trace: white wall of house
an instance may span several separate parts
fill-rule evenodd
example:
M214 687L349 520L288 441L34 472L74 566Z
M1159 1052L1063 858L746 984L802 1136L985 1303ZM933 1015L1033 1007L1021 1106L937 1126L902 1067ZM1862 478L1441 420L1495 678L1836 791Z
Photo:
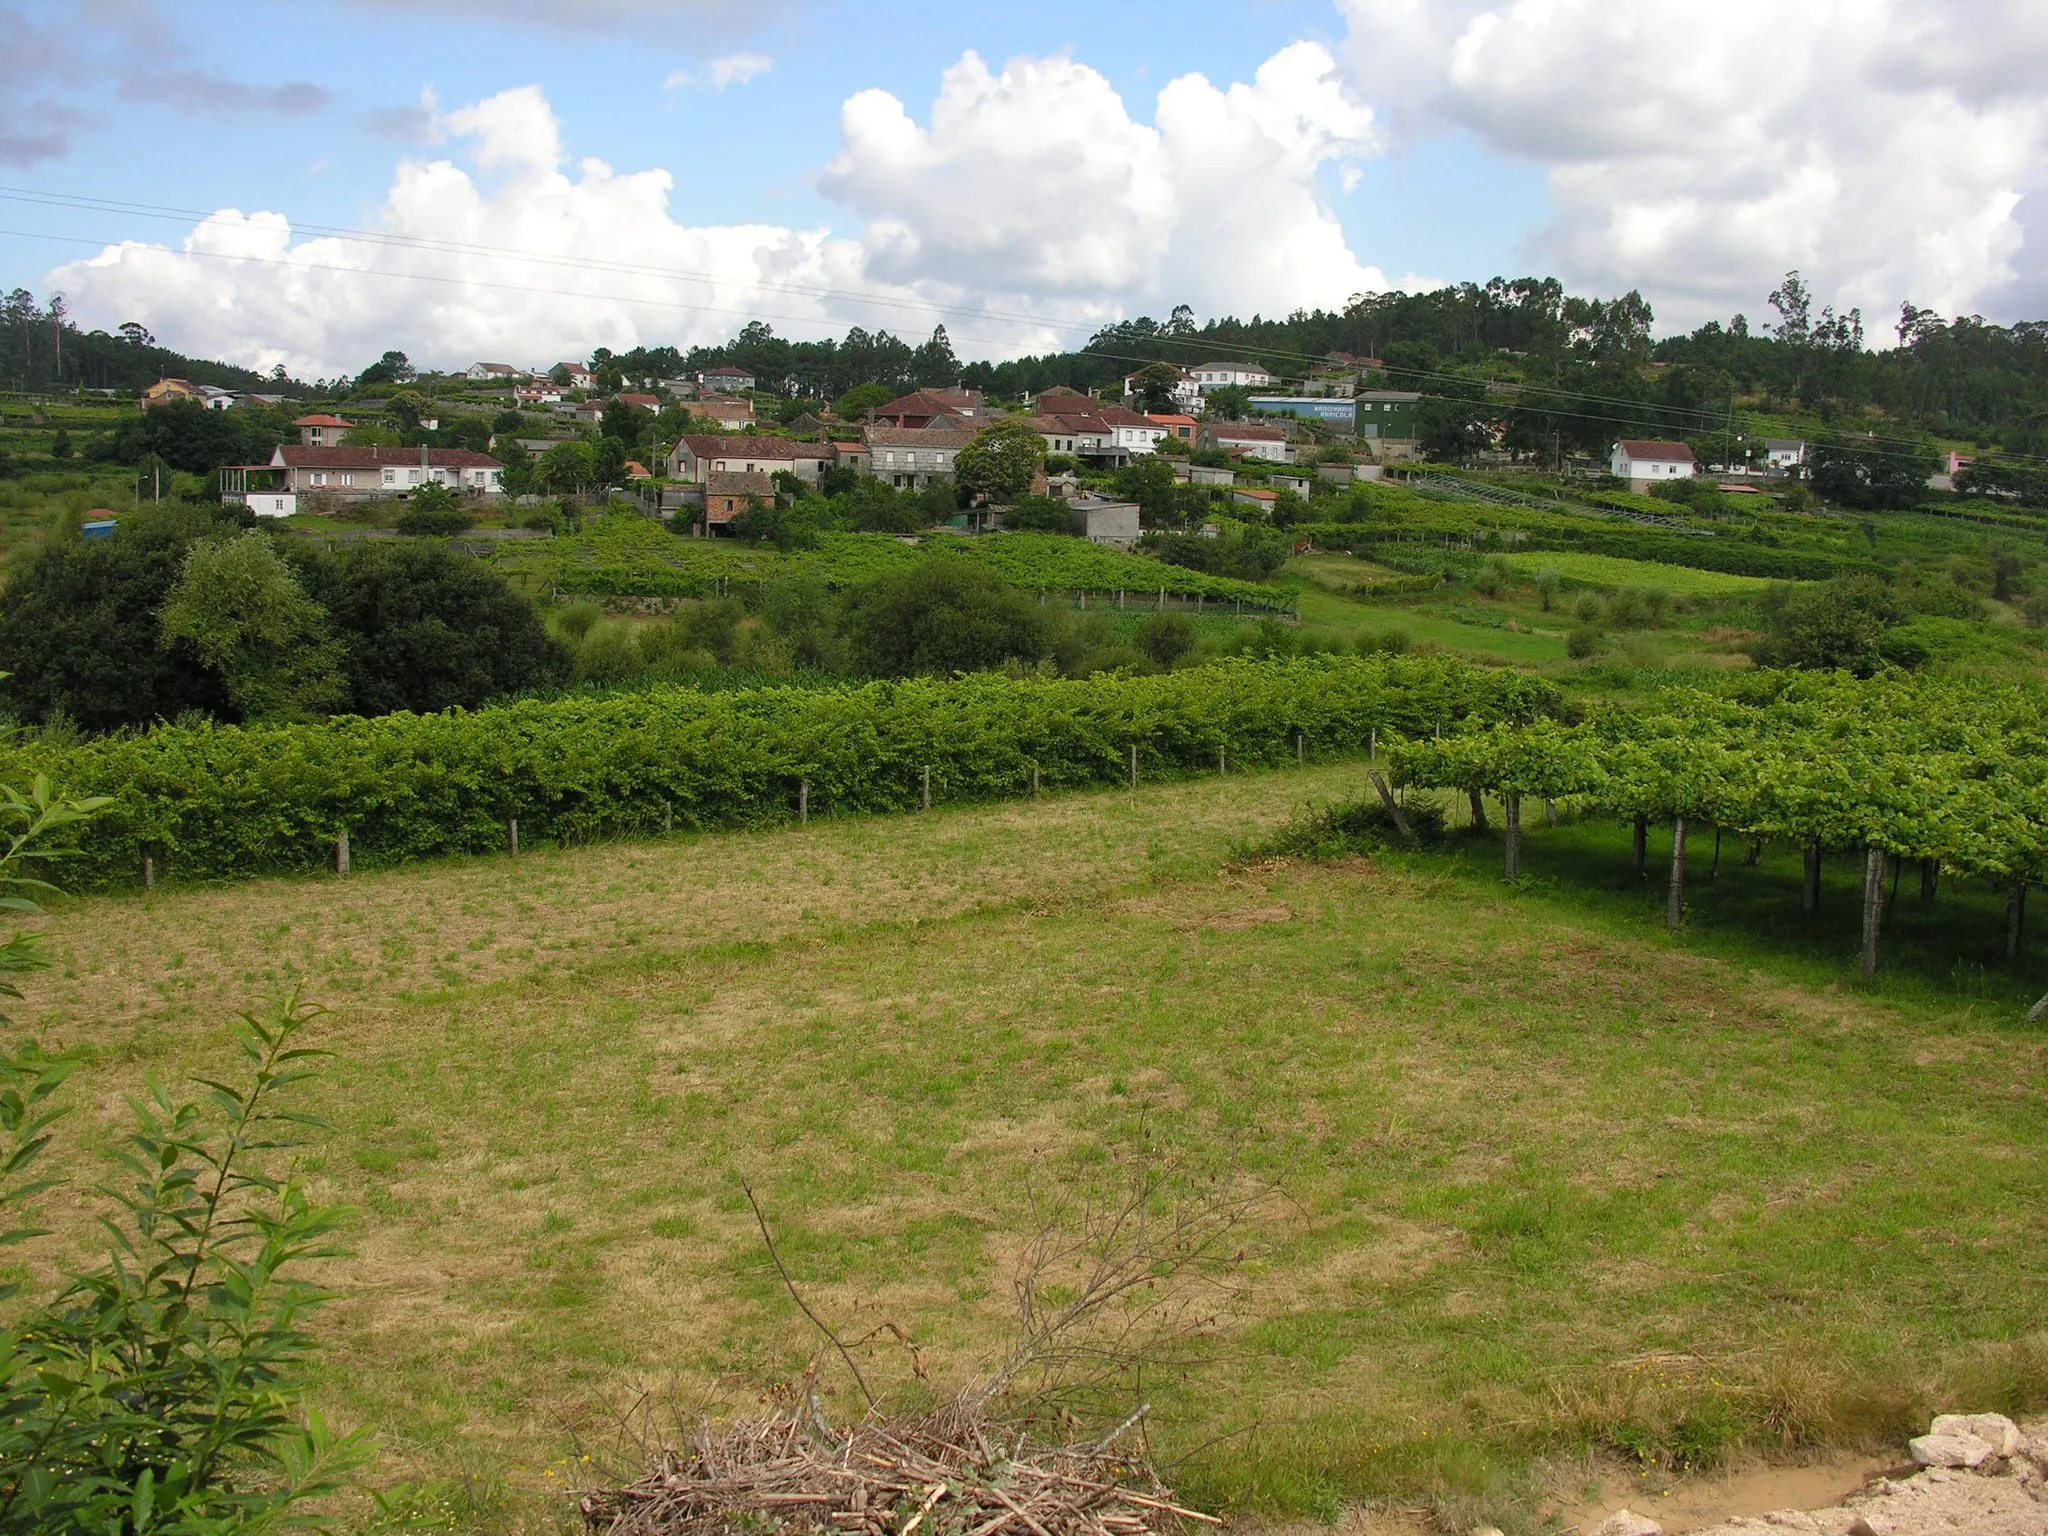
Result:
M1157 443L1168 434L1168 429L1161 427L1137 427L1120 425L1112 429L1112 440L1115 446L1133 453L1148 454L1155 452Z
M296 495L291 492L247 492L242 499L243 503L257 517L288 517L296 514Z
M1690 460L1645 459L1639 460L1631 457L1617 444L1611 454L1610 471L1616 478L1656 482L1695 477L1696 465Z

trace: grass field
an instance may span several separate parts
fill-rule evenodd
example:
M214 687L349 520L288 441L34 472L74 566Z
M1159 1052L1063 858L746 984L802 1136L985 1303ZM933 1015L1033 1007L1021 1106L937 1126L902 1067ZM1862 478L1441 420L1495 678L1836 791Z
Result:
M1505 557L1516 570L1530 577L1549 569L1567 580L1605 588L1629 587L1660 588L1680 597L1715 597L1748 595L1774 585L1767 579L1594 554L1565 551L1544 551L1512 554Z
M766 1264L737 1180L752 1179L811 1303L861 1330L886 1317L926 1344L935 1378L954 1382L1006 1336L1009 1278L1040 1194L1100 1189L1139 1143L1276 1184L1189 1379L1147 1379L1155 1447L1187 1493L1217 1506L1331 1516L1345 1500L1385 1497L1520 1531L1587 1450L1675 1465L1894 1434L1929 1406L2038 1404L2047 1385L2047 1045L2014 1002L2048 977L2005 973L1995 900L1962 892L1901 909L1884 977L1853 982L1854 871L1830 869L1822 924L1798 926L1796 852L1746 870L1732 844L1714 880L1696 843L1694 927L1675 940L1625 868L1626 830L1602 823L1531 830L1522 885L1503 887L1488 840L1401 858L1231 862L1313 800L1359 793L1361 766L1338 766L754 834L560 850L357 876L82 902L47 922L57 960L16 1016L90 1056L71 1088L74 1139L109 1135L141 1080L225 1065L218 1020L296 978L334 1010L319 1032L341 1059L313 1097L339 1130L309 1167L322 1192L354 1206L321 1400L337 1419L382 1427L386 1473L454 1478L477 1530L546 1528L561 1470L609 1445L610 1416L642 1389L732 1409L800 1369L814 1343ZM92 1247L87 1200L65 1197L39 1266ZM901 1352L874 1355L872 1374L905 1390Z

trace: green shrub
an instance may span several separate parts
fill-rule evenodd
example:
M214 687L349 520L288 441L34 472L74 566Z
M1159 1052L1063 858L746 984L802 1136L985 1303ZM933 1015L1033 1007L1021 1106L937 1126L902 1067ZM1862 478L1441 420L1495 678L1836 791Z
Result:
M1605 642L1604 631L1595 623L1580 623L1568 632L1566 638L1567 655L1573 659L1586 659L1595 656L1603 649Z

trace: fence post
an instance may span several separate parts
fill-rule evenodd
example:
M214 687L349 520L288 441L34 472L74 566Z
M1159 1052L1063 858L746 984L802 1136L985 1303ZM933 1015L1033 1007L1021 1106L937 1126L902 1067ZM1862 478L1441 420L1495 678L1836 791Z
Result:
M1218 759L1218 767L1219 775L1223 775L1227 773L1227 758L1225 749L1219 748Z
M931 771L928 763L922 770L922 784L921 807L923 811L929 811L931 807Z
M519 852L519 841L518 822L516 816L508 819L507 827L508 831L508 848L511 855L516 856Z
M145 855L142 864L142 883L145 891L153 890L155 882L155 875L154 862L151 856Z
M1163 612L1164 608L1165 591L1162 585L1158 592L1157 605L1157 611Z
M1802 915L1811 916L1817 912L1820 892L1821 868L1821 845L1816 839L1807 843L1804 850L1802 897Z
M1369 730L1369 760L1377 760L1377 731L1375 726Z
M798 805L800 825L807 826L808 820L808 780L800 780L799 786Z
M1040 796L1040 766L1035 760L1031 766L1031 798L1036 801Z
M1297 729L1296 733L1297 765L1301 765L1304 760L1304 740L1302 731Z
M1130 787L1135 790L1138 783L1138 747L1134 741L1130 747Z
M1505 853L1505 875L1509 880L1519 876L1519 858L1521 835L1520 792L1509 791L1503 795L1506 838Z
M1677 929L1683 921L1687 824L1686 818L1681 815L1674 818L1672 866L1667 902L1667 928Z
M1874 975L1879 967L1880 954L1879 947L1884 889L1884 851L1875 844L1866 846L1862 945L1860 960L1861 973L1866 976Z
M674 823L672 803L664 802L664 835L672 835Z
M350 871L350 854L349 837L346 829L342 829L337 836L335 844L335 868L338 876L347 876Z

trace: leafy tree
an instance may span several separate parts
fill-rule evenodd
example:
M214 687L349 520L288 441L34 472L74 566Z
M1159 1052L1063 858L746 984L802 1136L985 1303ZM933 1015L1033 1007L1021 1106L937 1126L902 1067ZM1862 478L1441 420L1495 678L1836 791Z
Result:
M601 436L618 440L625 448L627 457L639 457L651 439L655 418L646 408L613 397L605 406L600 423Z
M597 457L590 445L580 441L566 441L555 445L542 455L536 467L537 481L542 489L553 494L574 494L588 489L597 479Z
M50 456L54 459L67 459L72 456L73 448L68 431L60 427L53 435L49 449Z
M1860 447L1846 442L1818 443L1813 449L1810 476L1814 493L1828 500L1860 510L1898 510L1913 507L1928 496L1927 482L1940 465L1932 451L1906 449L1902 446Z
M432 409L429 399L418 390L405 388L394 391L386 403L386 409L407 431L418 429L422 420Z
M732 519L732 533L740 539L772 544L784 554L800 548L814 548L818 544L820 528L831 520L831 507L821 499L813 496L801 496L786 505L780 496L756 501Z
M159 622L161 643L166 650L187 647L223 678L231 702L244 719L310 718L338 703L343 692L339 672L340 644L331 636L325 612L308 597L266 533L250 529L232 537L199 540L187 549L180 578L164 605Z
M327 610L333 630L347 648L341 667L347 684L346 710L368 716L402 709L427 712L455 706L472 707L505 695L566 680L569 662L565 650L547 634L533 608L487 566L436 542L365 542L332 552L306 550L297 556L302 582L309 595Z
M280 413L248 410L212 411L194 401L178 399L121 421L111 440L111 455L119 462L135 464L152 455L187 473L204 474L227 464L267 462L278 443L297 438Z
M494 436L504 436L510 434L516 434L524 429L525 417L519 410L509 408L499 412L492 420L491 431Z
M531 494L541 487L533 455L515 438L504 437L496 445L495 456L501 465L500 488L505 495L515 497Z
M1909 644L1902 644L1894 632L1906 615L1893 590L1875 576L1850 576L1803 588L1772 588L1759 603L1766 636L1753 650L1759 665L1846 671L1867 678L1886 664L1911 665L1922 659Z
M1484 385L1475 382L1445 380L1417 403L1417 440L1424 453L1433 459L1463 462L1488 445L1487 421L1492 410L1486 405Z
M459 496L442 485L427 483L411 493L403 510L396 521L398 532L415 536L447 536L466 531L474 525L474 518Z
M1063 534L1073 534L1073 515L1066 502L1054 497L1026 495L1016 498L1004 512L1003 519L1005 526L1011 530Z
M1182 372L1177 366L1163 362L1154 362L1138 371L1131 382L1138 399L1138 408L1144 412L1169 414L1179 411L1178 391L1182 388Z
M1004 503L1028 491L1045 463L1045 440L1024 420L1012 418L993 422L960 450L955 459L955 482L965 495Z
M855 531L897 534L915 533L928 525L927 513L915 494L898 490L875 478L862 477L843 498L843 516L848 527Z
M1250 408L1251 392L1247 387L1231 385L1211 389L1203 397L1203 417L1212 420L1243 420Z
M877 577L849 592L845 604L844 632L853 663L861 671L877 677L987 670L1009 662L1035 663L1050 655L1055 635L1044 609L989 570L963 559L935 557Z
M1133 637L1136 648L1161 667L1170 668L1194 648L1196 637L1192 621L1184 615L1176 613L1161 613L1145 617L1137 626Z
M234 713L222 675L187 644L160 647L157 617L183 574L187 544L235 525L218 510L168 506L123 516L110 539L54 541L12 574L0 596L0 663L10 674L0 682L0 696L18 717L39 723L60 712L92 732L146 724L190 711L225 717Z
M1117 471L1113 484L1117 496L1138 503L1142 521L1147 525L1158 526L1175 521L1176 496L1180 487L1170 464L1153 455L1144 455L1134 459Z
M834 402L833 409L836 415L843 420L856 421L863 419L868 411L886 404L898 397L896 391L884 384L869 382L856 385L844 393Z
M354 383L355 391L360 392L376 387L409 382L417 375L405 353L396 349L384 352L378 361L365 368L357 377Z
M627 445L615 437L601 435L595 447L592 463L592 484L609 487L622 482L628 454Z
M820 574L814 570L799 568L762 584L757 609L764 626L788 647L791 663L799 667L838 671L844 666L845 648L839 632L839 602Z
M942 387L955 383L959 377L960 367L944 325L938 324L928 341L917 349L912 359L911 370L914 382L920 387Z

